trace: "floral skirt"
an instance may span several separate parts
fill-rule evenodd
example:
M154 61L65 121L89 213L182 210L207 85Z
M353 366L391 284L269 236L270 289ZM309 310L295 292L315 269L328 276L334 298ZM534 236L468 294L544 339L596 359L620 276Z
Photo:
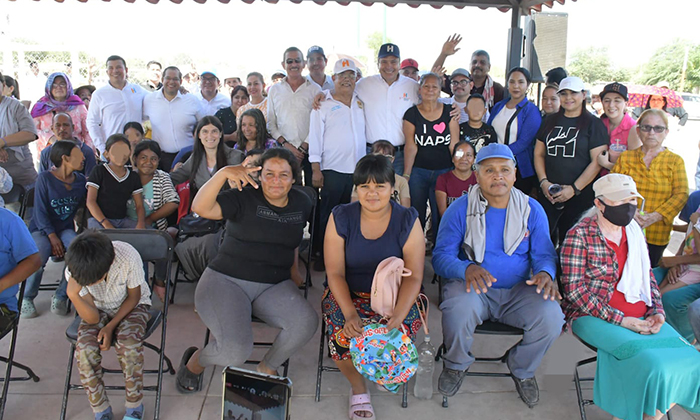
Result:
M343 329L345 322L344 316L335 298L328 287L325 289L322 301L322 310L326 332L329 342L330 353L333 360L345 360L350 359L349 346L350 348L350 340L343 333ZM350 295L353 302L354 306L360 317L364 326L373 323L378 323L382 320L382 316L371 310L370 294L368 293L350 291ZM417 333L422 325L418 305L414 304L411 308L403 323L410 338L414 341Z

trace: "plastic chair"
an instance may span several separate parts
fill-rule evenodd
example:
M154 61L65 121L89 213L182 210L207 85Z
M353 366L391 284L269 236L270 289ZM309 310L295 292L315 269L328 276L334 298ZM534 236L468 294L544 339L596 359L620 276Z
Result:
M134 247L139 253L144 262L152 262L165 261L169 262L166 274L166 297L168 292L173 250L173 240L166 232L155 230L142 230L111 229L102 231L113 241L120 241L128 243ZM159 356L158 370L144 370L144 374L158 374L157 384L152 386L143 386L143 391L156 391L156 398L154 420L158 420L162 393L163 371L167 370L173 376L175 371L170 360L165 354L166 331L167 325L168 299L166 299L161 310L151 308L149 312L151 316L147 324L143 346L156 352ZM69 355L60 419L65 420L68 398L70 390L83 389L83 385L70 383L73 366L78 330L81 320L77 315L73 322L66 331L66 336L71 345ZM145 341L157 330L159 325L161 329L161 341L159 347ZM124 390L125 386L105 386L105 390ZM122 373L121 369L103 369L104 373ZM164 369L164 363L168 366Z
M0 379L3 383L2 394L0 401L0 420L3 418L10 381L26 381L31 380L37 382L41 379L35 374L31 368L14 361L14 355L16 347L18 325L20 318L20 313L19 308L13 321L4 331L0 332L0 340L12 332L8 356L6 357L0 356L0 362L4 362L7 365L4 378ZM27 376L19 377L12 377L11 375L13 366L26 372ZM18 305L22 305L21 304L25 289L26 281L23 281L20 286L18 301Z
M16 203L20 203L20 207L18 213L19 217L24 220L28 208L33 207L34 197L34 188L27 190L21 185L15 185L15 187L9 192L5 194L0 194L5 204Z
M489 320L485 320L482 324L477 326L474 332L476 334L503 336L520 336L521 338L517 343L512 346L502 355L498 357L476 357L474 362L495 362L506 363L509 352L521 343L524 332L522 329L498 322ZM466 372L466 376L488 377L495 377L512 378L511 372L506 373L496 372L477 372L470 369ZM435 359L436 362L440 360L446 351L445 345L441 344L437 351ZM439 298L441 304L442 301L442 285L443 281L442 277L438 276L438 286L440 289ZM442 407L448 408L448 397L443 396Z

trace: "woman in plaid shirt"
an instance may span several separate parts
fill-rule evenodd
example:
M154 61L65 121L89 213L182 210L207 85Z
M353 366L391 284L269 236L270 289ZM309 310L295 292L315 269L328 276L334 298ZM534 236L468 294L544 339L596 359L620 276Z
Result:
M642 143L641 148L626 151L621 154L611 172L626 174L634 179L644 200L639 205L639 211L634 218L645 231L652 267L656 267L669 241L674 219L684 206L688 198L688 183L683 158L662 146L668 132L668 121L665 111L650 109L643 112L638 121L636 129Z
M613 419L660 419L676 402L691 411L700 412L700 354L671 327L665 323L665 317L657 284L652 273L642 230L634 221L637 198L641 198L631 177L619 174L608 174L594 183L595 205L567 234L561 250L562 282L564 290L562 304L567 321L572 327L573 333L586 343L597 348L598 365L594 385L594 402L602 409L613 415Z

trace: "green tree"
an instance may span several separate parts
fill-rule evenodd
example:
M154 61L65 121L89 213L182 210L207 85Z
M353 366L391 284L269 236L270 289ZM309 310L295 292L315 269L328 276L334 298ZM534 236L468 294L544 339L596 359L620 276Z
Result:
M685 82L683 90L690 91L694 88L700 87L700 45L684 40L677 39L669 44L658 49L647 63L643 67L642 76L639 81L644 84L653 85L661 81L666 81L670 83L670 88L676 90L680 89L682 74L682 69L686 51L688 49L688 59Z
M568 72L573 76L577 76L587 83L593 83L603 81L610 81L613 77L613 69L608 55L608 51L606 47L590 47L578 50L574 52L567 67Z
M366 43L368 47L373 53L372 57L377 57L379 49L385 42L383 42L383 33L379 31L375 31L367 37ZM388 36L386 39L386 43L391 43L393 42Z

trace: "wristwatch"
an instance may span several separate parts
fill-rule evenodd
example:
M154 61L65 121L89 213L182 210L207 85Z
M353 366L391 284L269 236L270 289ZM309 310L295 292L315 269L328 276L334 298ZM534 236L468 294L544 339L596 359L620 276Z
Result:
M581 191L576 187L575 183L572 183L571 186L574 191L574 195L577 196L581 194Z
M287 142L287 140L283 138L282 138L281 142L279 139L278 142L281 146L284 146Z

